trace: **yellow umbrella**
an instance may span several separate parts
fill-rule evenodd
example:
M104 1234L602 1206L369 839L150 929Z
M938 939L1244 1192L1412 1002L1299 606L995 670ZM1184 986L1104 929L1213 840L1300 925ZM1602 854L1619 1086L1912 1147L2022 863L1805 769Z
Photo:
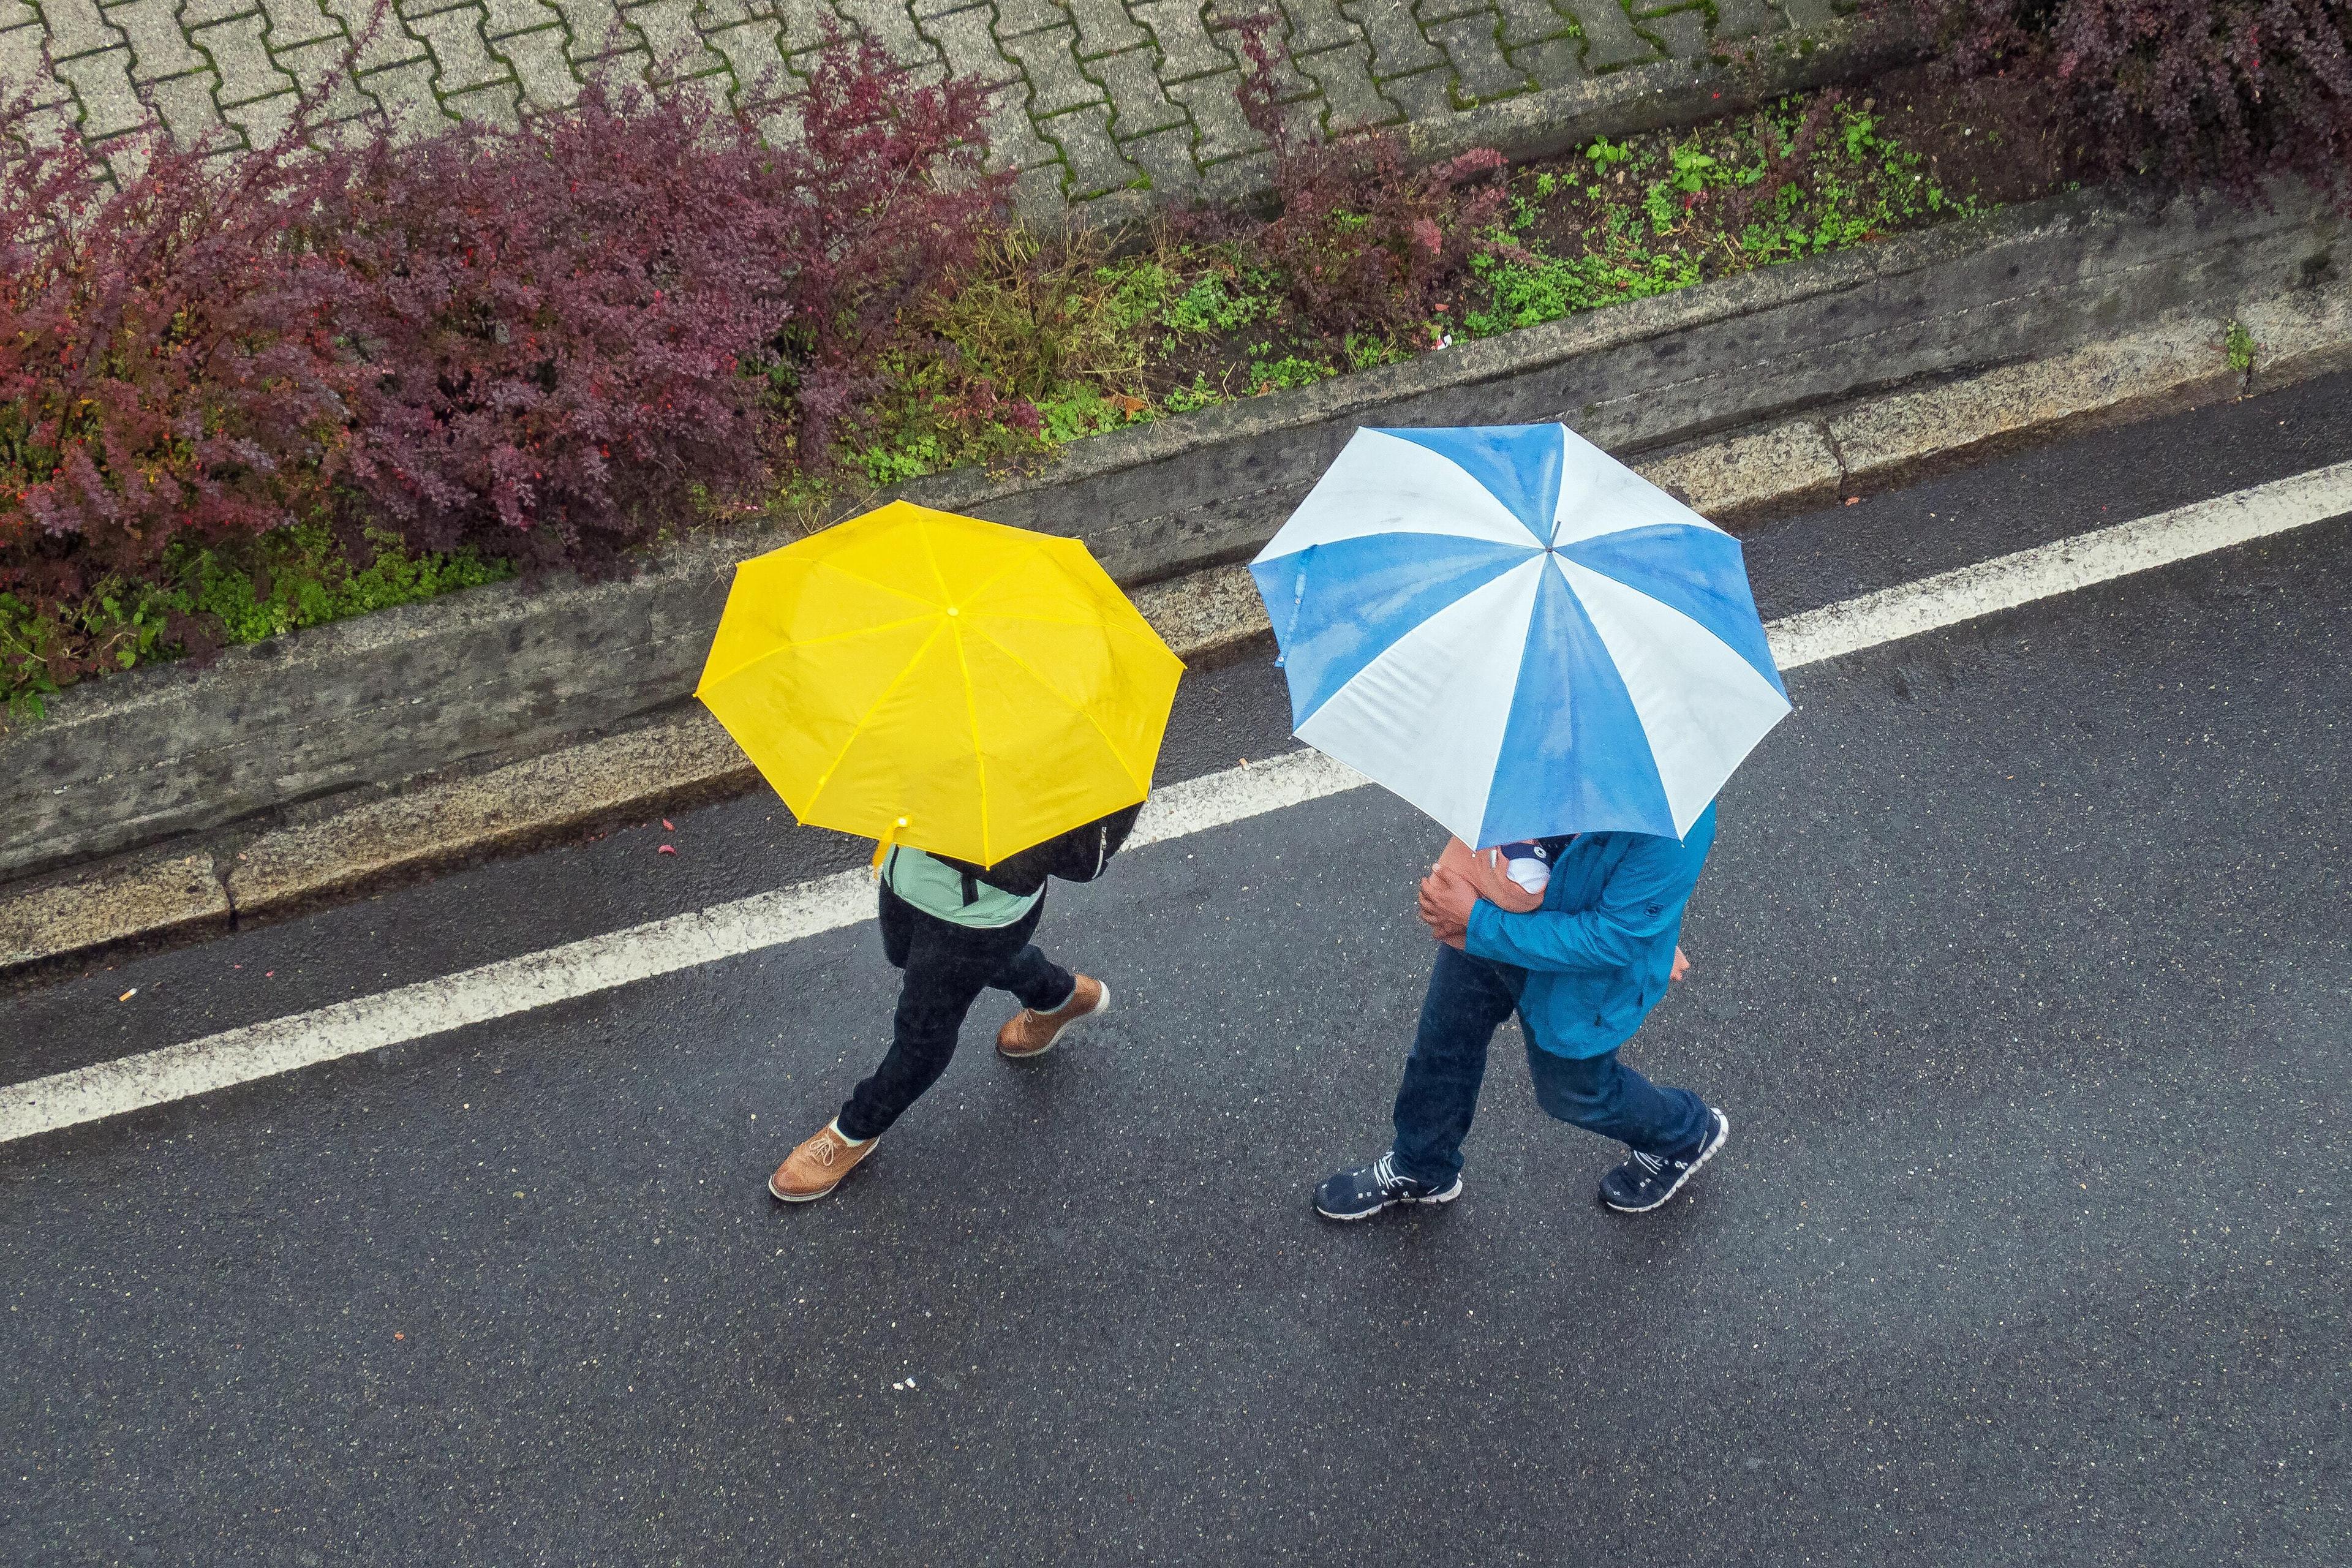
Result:
M898 502L740 564L697 692L803 822L986 865L1146 797L1182 664L1079 542Z

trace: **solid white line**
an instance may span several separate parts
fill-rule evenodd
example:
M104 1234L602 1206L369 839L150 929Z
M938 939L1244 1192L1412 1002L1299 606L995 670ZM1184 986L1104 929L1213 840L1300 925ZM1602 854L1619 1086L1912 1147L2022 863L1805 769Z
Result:
M1767 631L1776 659L1784 670L1930 631L2352 512L2352 460L1932 576L1774 622Z
M150 1052L0 1089L0 1144L541 1007L845 927L868 917L875 906L871 880L861 869ZM1947 573L1775 622L1766 629L1784 671L2352 512L2352 461ZM1185 837L1362 786L1364 776L1309 749L1169 786L1153 795L1129 841L1133 847Z

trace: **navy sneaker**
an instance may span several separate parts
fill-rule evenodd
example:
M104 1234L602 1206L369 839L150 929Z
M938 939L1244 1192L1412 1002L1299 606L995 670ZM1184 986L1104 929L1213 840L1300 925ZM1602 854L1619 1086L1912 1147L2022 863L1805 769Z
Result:
M1728 1134L1727 1118L1718 1110L1709 1108L1713 1127L1696 1154L1685 1161L1668 1160L1636 1152L1625 1162L1606 1173L1599 1184L1600 1200L1612 1210L1631 1214L1646 1213L1665 1204L1723 1145Z
M1318 1186L1314 1200L1315 1210L1326 1218L1345 1221L1366 1219L1389 1206L1402 1204L1447 1204L1461 1195L1464 1185L1458 1174L1444 1185L1418 1181L1396 1171L1391 1153L1385 1153L1371 1163L1335 1173Z

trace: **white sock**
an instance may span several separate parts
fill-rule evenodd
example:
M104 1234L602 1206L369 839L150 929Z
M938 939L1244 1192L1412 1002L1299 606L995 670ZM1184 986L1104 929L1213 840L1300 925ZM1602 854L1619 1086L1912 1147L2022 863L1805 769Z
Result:
M861 1147L870 1140L851 1139L839 1128L837 1118L828 1123L829 1130L846 1145L853 1148Z

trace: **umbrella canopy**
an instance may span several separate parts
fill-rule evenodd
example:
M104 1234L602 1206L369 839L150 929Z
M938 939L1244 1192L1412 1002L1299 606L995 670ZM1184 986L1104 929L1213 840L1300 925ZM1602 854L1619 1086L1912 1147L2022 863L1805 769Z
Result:
M1761 735L1790 710L1754 605L1738 542L1560 425L1451 429L1360 430L1251 567L1281 646L1298 737L1402 795L1474 847L1587 830L1627 830L1681 837Z
M987 864L1145 798L1182 665L1080 542L897 502L740 565L697 692L803 822Z

